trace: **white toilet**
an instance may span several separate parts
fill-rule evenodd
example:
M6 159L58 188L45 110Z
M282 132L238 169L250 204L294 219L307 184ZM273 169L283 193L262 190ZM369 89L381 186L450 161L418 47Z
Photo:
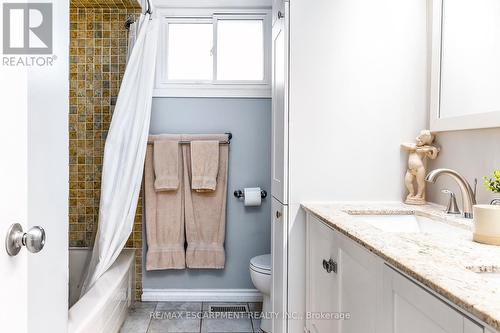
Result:
M271 333L272 323L270 319L266 319L266 313L268 317L271 311L271 298L270 300L271 292L271 255L269 254L257 256L251 259L249 268L250 270L251 279L256 289L260 291L263 296L263 306L262 311L264 315L261 321L261 330L268 333Z

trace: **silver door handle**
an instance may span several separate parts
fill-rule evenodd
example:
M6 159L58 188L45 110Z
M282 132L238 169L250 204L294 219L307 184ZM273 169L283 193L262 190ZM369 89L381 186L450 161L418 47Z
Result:
M27 250L33 253L37 253L41 251L45 245L46 235L44 229L39 226L32 227L27 233L23 232L23 227L18 223L14 223L16 224L12 224L7 232L5 243L7 253L11 256L16 256L24 245L27 249Z

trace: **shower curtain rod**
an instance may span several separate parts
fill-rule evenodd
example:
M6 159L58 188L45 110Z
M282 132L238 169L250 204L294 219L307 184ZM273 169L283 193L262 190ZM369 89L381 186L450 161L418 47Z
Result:
M135 23L135 19L133 16L129 16L126 21L125 23L125 27L128 31L133 23ZM147 0L147 6L146 10L144 14L149 14L151 15L153 13L152 8L150 1L151 0Z
M147 9L145 13L146 14L150 14L150 16L153 12L152 11L152 7L150 1L151 0L147 0Z
M232 138L232 133L228 132L229 133L224 133L228 135L228 140L223 141L219 141L220 144L230 144L230 142ZM179 141L179 144L189 144L192 142L190 141ZM154 142L155 141L150 141L148 140L147 144L153 144Z

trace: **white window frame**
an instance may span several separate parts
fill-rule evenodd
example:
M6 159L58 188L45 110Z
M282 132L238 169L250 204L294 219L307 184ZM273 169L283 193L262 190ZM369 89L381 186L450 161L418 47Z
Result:
M271 81L272 77L271 66L272 49L271 45L271 11L267 9L165 9L160 11L160 36L157 61L154 97L221 97L244 98L271 98ZM237 20L263 20L264 64L264 71L263 80L255 81L231 80L217 80L217 25L219 20ZM168 80L168 23L213 23L213 80Z

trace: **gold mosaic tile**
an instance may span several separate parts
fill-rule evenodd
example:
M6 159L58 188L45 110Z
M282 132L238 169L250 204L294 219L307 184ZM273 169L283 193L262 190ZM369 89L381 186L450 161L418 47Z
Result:
M69 247L92 247L97 230L104 145L126 64L127 34L124 24L128 17L139 13L138 9L127 4L133 0L95 1L71 0L72 7L70 13L70 91L69 134L70 139L69 152L70 165L69 198ZM142 291L142 200L138 204L133 233L127 243L127 247L136 248L137 253L135 261L136 283L134 294L140 298ZM87 6L83 8L73 8L75 3L99 3L101 8L88 8L97 6ZM106 4L114 4L121 2L121 6L113 5L114 9L102 8Z
M141 8L140 4L138 0L70 0L70 8L112 8L139 9Z

